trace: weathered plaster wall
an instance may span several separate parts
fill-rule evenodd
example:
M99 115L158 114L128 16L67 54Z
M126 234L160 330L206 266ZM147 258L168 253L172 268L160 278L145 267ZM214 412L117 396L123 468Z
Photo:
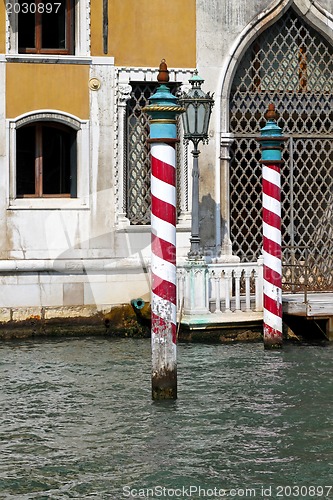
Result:
M87 210L87 206L77 211L70 210L60 211L51 201L46 210L31 202L31 207L12 208L8 211L10 184L9 174L10 156L13 152L8 148L6 152L5 165L3 172L6 191L4 196L3 217L6 226L1 239L0 248L2 258L34 259L55 258L67 248L81 248L84 242L89 239L89 220ZM89 77L89 66L84 65L25 63L6 63L6 118L11 119L32 111L47 110L54 110L71 114L82 119L89 119L90 114L88 81ZM4 143L8 144L9 136Z
M6 33L5 14L5 2L1 0L0 5L0 53L5 53L6 37Z
M91 164L90 208L89 237L88 247L111 256L110 253L114 254L114 224L115 220L114 181L116 173L113 158L114 110L113 75L113 67L106 65L93 65L91 69L91 77L97 77L101 83L100 91L90 93L90 126L91 132L90 136Z

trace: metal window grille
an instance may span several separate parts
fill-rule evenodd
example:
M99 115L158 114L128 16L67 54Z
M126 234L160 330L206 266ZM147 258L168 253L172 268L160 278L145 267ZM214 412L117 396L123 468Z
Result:
M278 21L256 39L249 48L240 63L234 78L230 99L230 129L236 137L231 149L230 194L231 232L233 250L243 261L256 259L260 255L262 246L261 181L260 151L258 142L255 138L265 124L264 115L269 103L273 102L280 115L277 123L283 130L283 135L288 136L283 153L284 164L282 168L282 245L286 247L284 272L286 281L291 268L287 266L295 258L303 262L305 249L308 255L309 285L314 290L333 289L333 268L332 263L333 247L332 217L333 195L333 104L332 93L333 71L333 47L318 33L305 22L290 8Z
M155 92L158 85L157 83L153 83L131 82L133 91L127 106L127 114L126 118L127 122L125 153L126 169L126 206L127 216L132 225L145 225L150 224L150 215L151 201L150 184L151 164L150 149L147 140L149 137L149 122L147 114L141 111L149 102L150 96ZM177 183L180 187L181 147L177 145L176 150L177 174ZM173 94L177 92L178 84L170 84L170 89ZM180 188L177 192L178 213L180 205ZM178 137L180 132L180 123L178 120Z

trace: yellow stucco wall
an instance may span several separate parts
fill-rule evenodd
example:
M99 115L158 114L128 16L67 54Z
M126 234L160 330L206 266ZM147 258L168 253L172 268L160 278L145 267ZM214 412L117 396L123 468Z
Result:
M65 111L83 119L89 119L89 90L88 86L89 74L89 66L81 65L55 64L8 63L6 70L6 94L7 98L6 111L7 118L14 118L24 113L35 110L42 109L55 109Z
M195 31L196 23L196 0L109 0L109 31L108 56L114 56L116 66L157 66L162 58L166 59L169 67L194 67L196 63L196 35ZM102 0L94 0L91 15L91 26L92 30L91 43L92 55L103 56L103 15Z
M103 40L102 36L103 30L103 0L94 0L94 2L91 6L91 54L95 56L99 56L106 55L103 52Z
M0 1L0 53L5 53L5 34L6 30L5 13L5 2L1 1Z

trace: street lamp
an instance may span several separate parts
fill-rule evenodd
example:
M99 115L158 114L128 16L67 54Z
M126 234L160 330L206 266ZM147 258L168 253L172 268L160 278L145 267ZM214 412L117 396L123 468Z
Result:
M192 152L193 158L192 181L192 216L190 245L190 250L187 257L192 260L197 260L203 258L200 247L199 226L199 172L198 159L200 152L198 149L199 142L208 143L208 128L212 108L214 104L213 95L204 93L201 87L204 81L195 70L194 75L188 80L191 85L191 89L187 93L183 92L179 98L179 104L186 110L182 115L182 119L184 131L184 140L193 142L194 149Z

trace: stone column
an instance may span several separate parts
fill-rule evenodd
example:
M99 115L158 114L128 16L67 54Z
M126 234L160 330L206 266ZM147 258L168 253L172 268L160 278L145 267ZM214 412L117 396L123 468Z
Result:
M117 207L117 226L129 226L130 223L126 215L126 189L124 181L125 177L124 173L125 163L124 147L125 141L126 113L127 102L131 98L132 86L128 83L119 83L117 88L118 94L118 111L116 127L117 128L116 132L117 141L115 146L116 156L116 164L118 164L118 175L116 178L118 182L116 193Z
M239 257L232 255L232 247L230 235L230 148L234 139L232 134L226 133L221 135L220 146L220 189L221 211L221 255L219 260L226 262L239 262Z

